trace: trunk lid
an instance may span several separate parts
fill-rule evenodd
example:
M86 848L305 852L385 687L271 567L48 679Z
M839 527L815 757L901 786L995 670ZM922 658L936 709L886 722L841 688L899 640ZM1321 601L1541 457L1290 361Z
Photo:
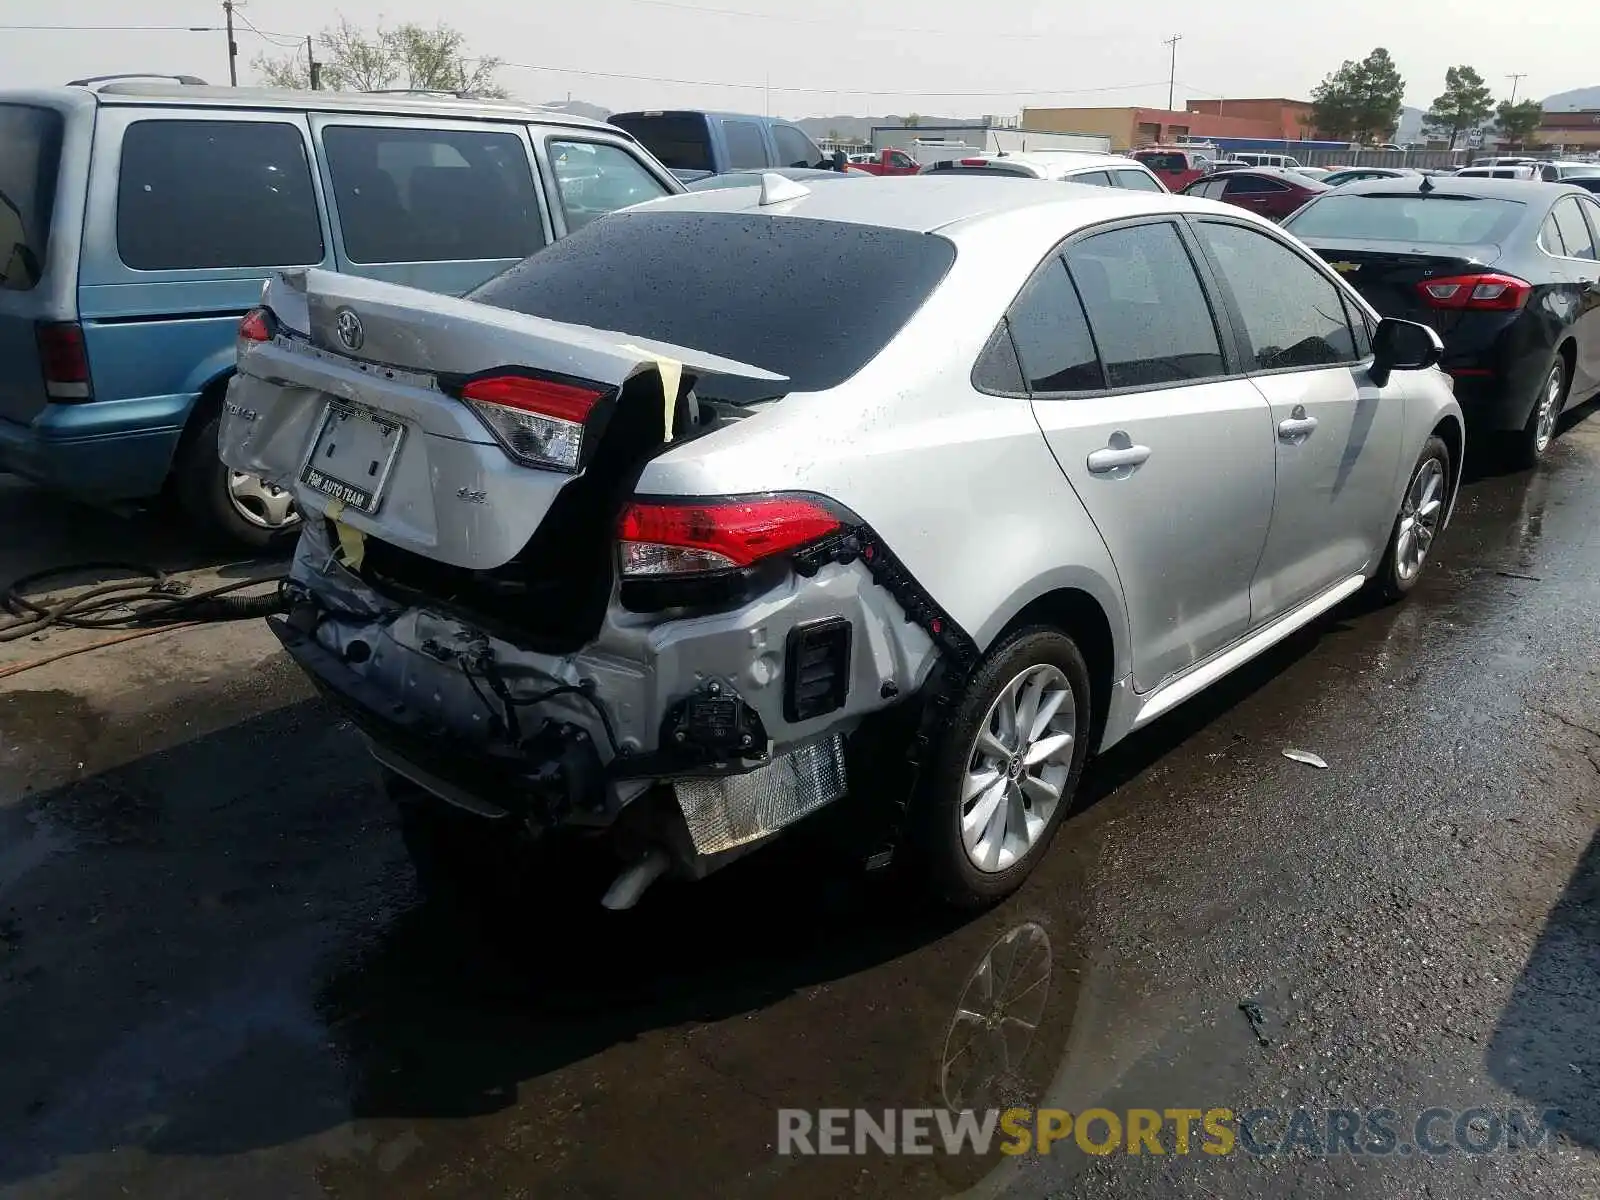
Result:
M1444 337L1459 324L1465 312L1433 308L1424 301L1417 286L1427 280L1488 270L1501 254L1499 245L1459 245L1429 244L1424 250L1410 243L1363 240L1316 239L1306 243L1341 274L1381 315L1428 324Z
M268 283L263 299L285 330L267 342L240 341L239 373L230 389L220 443L225 462L294 489L310 520L324 514L401 551L469 572L492 572L556 539L592 539L609 555L613 492L628 490L642 462L667 441L687 433L681 394L694 378L707 374L736 376L784 392L785 377L696 350L532 316L360 277L312 270L280 274ZM470 404L453 393L460 378L508 371L595 385L610 392L608 422L586 430L585 463L576 473L521 464L510 456Z

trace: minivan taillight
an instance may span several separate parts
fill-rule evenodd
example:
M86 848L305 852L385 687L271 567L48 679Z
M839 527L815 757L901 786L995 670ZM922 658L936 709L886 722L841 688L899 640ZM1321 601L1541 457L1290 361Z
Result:
M237 333L238 338L245 341L260 343L271 341L275 334L276 326L276 319L269 309L257 308L245 314L240 323Z
M75 322L41 323L36 327L36 339L46 393L51 400L82 401L93 399L89 368L82 326Z
M475 378L462 385L459 394L475 412L510 457L525 464L576 473L583 463L586 424L595 408L611 391L598 386L522 375L505 374Z
M840 512L819 497L791 494L713 498L702 500L637 500L628 504L621 515L618 532L620 570L624 579L664 579L747 569L776 556L795 551L844 529Z
M1528 282L1511 276L1495 273L1475 273L1466 275L1425 279L1416 285L1417 291L1428 306L1440 309L1490 311L1517 311L1526 304L1533 288Z

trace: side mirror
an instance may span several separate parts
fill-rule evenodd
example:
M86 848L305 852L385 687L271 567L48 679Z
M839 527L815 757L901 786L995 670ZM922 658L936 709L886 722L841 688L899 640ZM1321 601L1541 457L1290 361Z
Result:
M1422 370L1436 365L1441 359L1444 347L1437 332L1425 324L1385 317L1380 322L1373 338L1374 360L1368 374L1377 387L1385 386L1393 370Z

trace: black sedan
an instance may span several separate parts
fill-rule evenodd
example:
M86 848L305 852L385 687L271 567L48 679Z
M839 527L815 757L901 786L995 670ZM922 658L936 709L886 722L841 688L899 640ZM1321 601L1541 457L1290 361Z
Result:
M1515 462L1532 466L1553 440L1560 412L1600 392L1600 201L1587 191L1566 183L1450 177L1355 182L1320 196L1291 216L1284 227L1329 261L1383 315L1426 323L1438 331L1446 347L1441 366L1451 374L1470 429L1504 435Z

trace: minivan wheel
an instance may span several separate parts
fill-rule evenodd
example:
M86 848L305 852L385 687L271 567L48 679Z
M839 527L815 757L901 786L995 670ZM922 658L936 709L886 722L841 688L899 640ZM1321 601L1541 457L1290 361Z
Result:
M1409 480L1379 569L1368 586L1380 601L1391 602L1400 599L1415 586L1420 577L1443 521L1448 501L1450 465L1448 448L1440 437L1431 437L1426 444Z
M1039 861L1072 803L1087 754L1091 724L1090 685L1086 663L1072 639L1054 628L1031 626L1011 634L986 657L969 680L914 805L912 835L937 889L948 903L970 908L995 901L1015 891Z
M290 491L267 484L257 476L231 470L217 453L220 414L214 414L199 428L186 446L178 464L175 489L187 514L204 532L231 545L259 552L280 549L299 532L300 518Z
M1555 437L1567 390L1565 359L1558 353L1540 388L1524 428L1512 436L1508 450L1511 465L1521 470L1536 466Z

